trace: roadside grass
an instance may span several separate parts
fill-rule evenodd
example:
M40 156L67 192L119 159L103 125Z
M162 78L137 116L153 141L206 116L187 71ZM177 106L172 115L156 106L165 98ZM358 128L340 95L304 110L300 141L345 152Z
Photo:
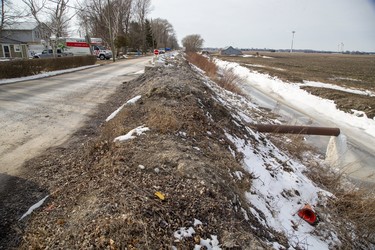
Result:
M171 108L160 106L156 106L151 108L147 123L152 129L154 129L159 132L164 134L177 132L181 127L181 124L177 115Z
M217 56L220 59L228 61L240 63L241 65L252 69L262 73L266 73L279 78L285 81L296 82L302 82L303 80L318 81L344 86L375 90L375 75L372 73L375 72L375 55L358 55L310 53L284 53L278 52L274 53L268 52L261 52L259 57L255 57L255 52L251 52L252 57L239 57Z
M357 235L361 235L361 237L375 245L375 194L373 188L367 187L365 188L358 188L350 190L337 190L335 193L336 199L332 203L330 207L335 213L348 221L355 223Z
M189 54L188 52L186 57L189 62L195 65L202 70L206 72L207 76L208 76L211 78L215 78L218 70L216 64L212 62L205 57L201 55L196 53L190 52Z
M241 89L237 84L237 83L241 81L241 78L233 72L233 69L224 69L219 76L216 80L216 81L218 84L220 86L232 92L243 96L245 95Z
M241 89L237 84L242 79L234 73L232 69L228 69L219 71L215 63L208 58L199 54L195 53L188 53L186 57L188 61L196 66L202 70L206 72L207 76L221 87L227 90L240 95L245 96L244 92Z

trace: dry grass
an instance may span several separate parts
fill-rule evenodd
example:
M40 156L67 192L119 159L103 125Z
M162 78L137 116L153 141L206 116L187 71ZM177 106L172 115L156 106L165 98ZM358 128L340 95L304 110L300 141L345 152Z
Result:
M170 108L165 107L161 106L156 106L158 107L153 107L149 112L150 116L149 114L148 121L145 123L147 124L153 129L161 133L172 133L176 132L180 129L181 125L181 121L180 123L176 113Z
M186 57L189 62L195 65L201 69L206 72L207 75L211 78L212 78L216 77L217 69L217 68L216 64L212 62L205 57L201 55L196 53L190 52L189 54L188 52Z
M310 145L306 144L304 139L304 135L298 134L290 134L286 135L282 134L273 134L271 138L272 142L278 147L287 152L294 157L299 158L297 159L301 160L305 157L305 153L308 151L312 151L313 149Z
M219 84L218 85L232 92L243 96L245 95L241 89L242 88L238 87L237 83L241 81L241 78L233 72L233 69L226 69L222 71L221 76L215 81Z
M375 244L375 197L374 186L364 186L356 187L345 185L345 181L344 172L334 172L327 166L323 166L320 162L316 160L316 153L308 154L309 151L315 152L313 148L305 143L303 139L303 135L276 135L269 136L275 145L289 153L292 157L296 157L308 167L306 174L311 180L322 188L332 193L335 196L327 202L324 206L318 209L318 213L324 217L329 217L331 221L335 221L335 231L337 232L342 243L342 249L353 249L361 245L365 245L369 243ZM357 239L352 236L355 232Z
M234 73L232 69L228 69L221 71L218 75L218 70L216 64L206 57L196 53L188 53L186 59L191 63L195 65L201 69L206 72L207 76L208 76L220 86L225 89L234 93L244 96L245 94L237 84L237 83L241 81L240 77Z
M358 189L354 189L349 191L340 191L335 193L336 198L331 206L331 208L337 215L346 220L353 223L355 226L357 231L357 235L359 235L364 239L374 244L375 244L375 198L374 194L373 189L365 188Z

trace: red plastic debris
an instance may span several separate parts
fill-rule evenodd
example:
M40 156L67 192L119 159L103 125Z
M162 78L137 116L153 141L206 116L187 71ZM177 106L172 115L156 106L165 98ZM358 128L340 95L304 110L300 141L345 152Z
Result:
M305 204L305 206L301 209L298 212L298 216L300 217L311 225L316 225L318 223L318 219L317 216L310 205L309 204Z

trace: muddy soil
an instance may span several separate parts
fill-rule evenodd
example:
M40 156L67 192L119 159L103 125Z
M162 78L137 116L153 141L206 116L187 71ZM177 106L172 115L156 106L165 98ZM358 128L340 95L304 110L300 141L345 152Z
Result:
M223 127L240 138L244 132L232 122L231 111L218 103L213 92L207 87L183 60L166 67L149 69L142 77L130 82L124 82L109 102L101 105L96 114L67 142L57 147L51 148L43 155L27 162L20 178L14 181L15 185L7 187L9 191L0 200L5 201L1 206L1 249L144 249L170 249L173 245L179 249L191 249L203 239L213 239L211 235L218 236L222 247L229 249L259 249L268 249L263 240L280 242L287 246L285 237L275 232L267 230L254 218L245 221L244 212L250 209L243 197L244 191L249 189L253 176L243 171L241 165L241 157L234 158L229 148L235 148L223 133ZM144 124L150 130L126 142L113 142L114 138ZM106 117L128 100L138 95L142 98L133 105L128 105L112 120L105 122ZM22 220L18 220L27 209L48 195L44 205ZM182 232L191 226L195 231L194 237L178 239L175 235ZM232 177L237 170L244 174L240 181ZM194 225L195 219L201 221L202 225ZM208 111L212 117L207 116Z
M325 99L332 100L336 104L337 108L348 113L353 113L352 110L361 111L365 113L368 118L373 119L375 116L375 97L362 95L354 94L332 89L319 88L315 87L300 87L303 89L314 95L318 96Z

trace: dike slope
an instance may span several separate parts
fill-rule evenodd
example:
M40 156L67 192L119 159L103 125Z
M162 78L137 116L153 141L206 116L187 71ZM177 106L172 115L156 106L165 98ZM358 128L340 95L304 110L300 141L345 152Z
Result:
M302 206L308 197L317 207L325 205L317 201L318 194L322 203L329 194L317 188L302 175L304 167L280 152L266 137L251 130L246 123L270 121L258 108L249 106L245 99L213 86L183 59L178 56L166 61L163 67L150 68L137 79L123 84L109 101L101 106L86 126L77 132L68 143L49 150L46 154L27 163L25 177L37 187L29 191L30 206L48 195L42 206L20 221L14 218L22 217L21 208L13 212L7 228L8 233L1 243L5 248L38 249L190 249L202 247L209 249L231 249L310 248L312 243L317 247L340 244L336 234L330 234L327 228L316 230L302 221L292 210ZM238 104L235 108L218 95L216 91L226 94L228 99ZM285 216L285 222L280 222L281 215ZM279 230L280 225L288 228ZM251 154L253 159L246 158Z

